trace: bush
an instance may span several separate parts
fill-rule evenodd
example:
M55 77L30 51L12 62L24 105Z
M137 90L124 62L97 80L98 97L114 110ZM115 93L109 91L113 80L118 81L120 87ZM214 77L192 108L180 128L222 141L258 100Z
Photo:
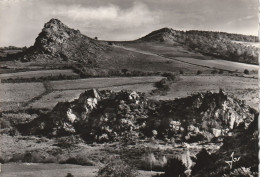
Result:
M167 77L167 80L170 81L176 81L179 77L178 78L179 75L175 73L163 73L162 75L163 77Z
M142 169L145 170L162 171L164 171L164 169L167 163L167 160L164 155L162 158L157 160L152 152L148 154L143 157Z
M219 70L219 74L223 74L225 72L223 70Z
M197 71L197 75L199 75L203 73L201 72L203 71L199 70Z
M184 74L184 72L185 71L181 70L180 69L179 74Z
M168 160L165 171L165 176L174 177L184 176L185 175L184 173L186 169L186 168L182 161L176 158L172 158Z
M161 80L160 81L155 83L155 87L157 87L159 89L165 90L169 90L170 89L170 85L169 81L165 78Z
M66 177L74 177L71 173L67 173Z
M81 156L83 157L78 156L76 157L71 157L64 161L59 162L62 164L75 164L79 165L92 166L94 165L92 161L90 161L87 157Z
M119 159L115 159L111 161L98 171L98 177L137 177L138 175L138 174L137 170L130 166L125 162Z
M211 74L217 74L218 73L217 70L213 70L212 72L211 70Z
M26 152L23 157L22 162L37 163L41 162L42 160L42 158L38 152Z
M4 120L5 119L0 119L0 129L11 128L11 124L10 121Z
M243 73L248 75L249 74L249 70L245 69L244 71L245 72Z
M196 159L195 163L197 163L193 166L192 171L192 175L194 175L200 171L202 169L206 167L210 166L210 165L213 161L212 156L208 153L206 149L203 148L196 156L197 161Z

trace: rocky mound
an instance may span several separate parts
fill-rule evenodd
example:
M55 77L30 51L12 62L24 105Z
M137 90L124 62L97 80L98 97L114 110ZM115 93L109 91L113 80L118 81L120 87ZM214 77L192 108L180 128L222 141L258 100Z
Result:
M49 60L64 60L79 61L87 64L91 64L95 63L94 58L97 58L97 53L105 49L107 47L97 41L90 38L81 34L79 30L74 30L63 24L60 20L56 19L52 19L45 24L43 29L36 39L34 45L24 52L19 54L18 58L19 58L23 61L33 61L38 60L42 61Z
M79 98L71 102L66 102L58 103L51 112L44 116L37 118L30 123L19 125L18 130L24 134L38 134L51 137L56 136L61 136L73 134L80 134L82 138L89 142L116 141L123 138L143 138L152 137L160 139L167 140L174 138L177 141L197 141L210 140L215 137L219 137L232 134L237 131L247 129L249 124L253 121L254 113L244 102L228 96L222 91L215 93L210 92L197 94L184 98L166 101L156 101L147 99L144 93L139 93L132 91L122 91L117 93L110 91L100 91L93 89L82 93Z
M207 173L207 176L217 177L222 176L248 176L253 177L253 176L257 177L259 173L258 168L259 161L258 156L259 149L258 144L258 134L259 136L258 127L258 112L255 115L254 121L249 125L248 129L237 132L233 136L225 137L223 144L219 150L215 153L209 156L205 159L199 159L199 163L201 166L195 170L193 170L193 176L203 176ZM206 160L210 158L212 160Z

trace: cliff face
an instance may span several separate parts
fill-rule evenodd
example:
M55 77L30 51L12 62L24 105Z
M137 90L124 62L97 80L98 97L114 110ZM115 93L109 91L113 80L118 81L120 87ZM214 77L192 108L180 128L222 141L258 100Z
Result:
M58 103L51 112L44 117L38 118L27 124L21 126L20 130L25 134L42 134L48 136L60 136L72 134L80 134L86 141L116 141L123 137L130 135L135 138L150 137L167 140L173 138L180 141L194 142L198 141L209 140L215 137L231 135L239 131L247 129L250 123L253 121L254 115L251 108L247 106L241 101L230 97L223 92L215 93L210 92L197 94L188 97L175 100L163 101L157 101L146 99L145 94L132 91L123 91L116 93L109 91L100 91L93 89L82 93L79 98L71 102Z

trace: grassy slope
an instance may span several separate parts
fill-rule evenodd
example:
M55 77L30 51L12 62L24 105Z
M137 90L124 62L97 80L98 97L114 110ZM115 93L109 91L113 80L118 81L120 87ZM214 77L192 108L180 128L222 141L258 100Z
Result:
M129 48L130 50L134 50L138 51L143 52L143 51L151 54L157 54L157 55L165 57L164 59L176 59L179 61L183 61L186 63L194 64L192 68L200 69L195 65L199 65L212 68L213 70L214 68L232 71L237 71L242 72L246 69L250 71L252 71L252 70L257 73L258 67L257 65L241 63L236 62L217 59L213 57L203 55L189 50L180 44L176 42L172 43L168 42L123 42L117 44L122 45L126 48Z

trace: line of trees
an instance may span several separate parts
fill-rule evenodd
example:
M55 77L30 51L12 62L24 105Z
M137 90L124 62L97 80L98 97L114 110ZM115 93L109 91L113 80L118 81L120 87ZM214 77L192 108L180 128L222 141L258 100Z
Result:
M185 32L181 31L177 31L174 35L177 41L187 46L191 49L207 55L209 55L228 60L241 62L246 63L254 64L258 64L258 48L251 45L245 45L240 43L236 43L236 41L249 42L257 42L257 36L249 36L236 34L232 34L220 32L198 31L189 31Z

